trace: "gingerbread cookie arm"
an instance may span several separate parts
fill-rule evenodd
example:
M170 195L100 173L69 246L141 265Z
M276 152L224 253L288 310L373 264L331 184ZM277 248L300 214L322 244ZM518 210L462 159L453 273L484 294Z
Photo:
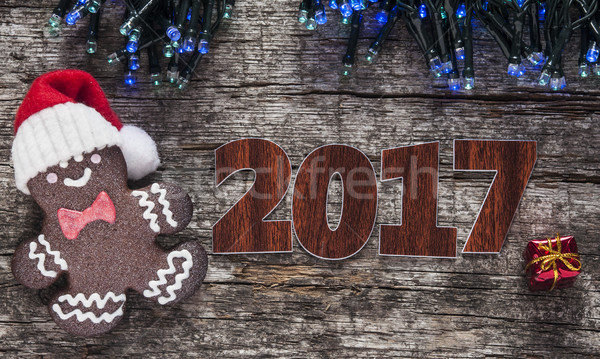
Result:
M39 289L47 287L57 280L63 272L68 270L67 263L58 250L52 249L50 243L42 233L37 238L23 242L19 246L13 256L12 263L12 270L15 277L20 283L30 288Z
M137 190L131 191L131 195L140 207L144 209L142 216L147 221L150 228L157 234L171 234L183 230L191 220L193 208L191 200L189 196L184 190L177 186L167 183L155 183L151 185Z
M180 244L168 251L156 248L155 256L153 256L151 261L146 262L147 266L144 270L145 274L142 279L132 288L145 297L162 305L169 305L177 303L193 294L201 285L206 274L208 262L207 254L201 244L197 241L189 241Z

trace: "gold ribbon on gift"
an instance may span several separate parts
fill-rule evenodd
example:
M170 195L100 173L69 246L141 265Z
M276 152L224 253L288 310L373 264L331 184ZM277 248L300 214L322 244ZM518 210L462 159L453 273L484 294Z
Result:
M525 269L526 270L532 265L540 263L540 267L544 272L552 268L554 275L554 281L549 291L553 290L558 280L559 273L558 270L557 261L561 261L570 271L579 271L582 265L579 259L579 254L575 253L562 253L562 247L559 233L556 237L556 244L557 250L553 249L551 238L547 238L548 244L547 246L541 244L538 245L538 249L548 252L549 254L531 260L527 265ZM576 265L572 264L569 259L576 263Z

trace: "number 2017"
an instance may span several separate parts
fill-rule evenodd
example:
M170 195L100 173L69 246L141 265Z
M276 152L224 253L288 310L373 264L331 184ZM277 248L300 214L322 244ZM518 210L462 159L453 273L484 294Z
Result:
M292 230L302 247L312 255L325 259L344 259L358 253L367 242L375 225L378 203L376 174L371 162L363 152L351 146L335 144L322 146L312 151L303 161L296 176L292 201L292 220L264 220L283 199L289 189L292 171L289 158L283 149L273 142L262 139L240 139L221 146L215 152L216 186L220 185L235 172L251 169L255 174L254 183L241 199L213 225L213 252L223 254L292 252ZM439 142L384 149L381 154L381 182L402 181L402 214L398 224L380 224L379 254L394 256L456 257L457 230L453 227L438 227L437 222L437 194L439 158ZM495 176L469 235L463 252L480 253L499 253L536 161L536 141L477 140L454 140L454 171L495 171ZM328 225L326 213L330 180L338 174L342 183L342 210L337 228L333 229Z

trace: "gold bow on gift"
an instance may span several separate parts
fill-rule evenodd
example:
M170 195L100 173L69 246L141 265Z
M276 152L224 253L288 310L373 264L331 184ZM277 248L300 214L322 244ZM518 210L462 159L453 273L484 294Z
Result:
M581 263L579 259L579 255L576 253L562 253L561 248L562 247L560 237L557 233L556 242L558 248L554 251L551 238L547 238L548 244L547 246L539 244L538 248L549 253L548 255L541 256L530 261L525 268L526 271L530 266L541 262L540 267L542 271L546 271L552 268L554 273L554 282L548 291L552 291L557 283L559 274L557 264L557 260L561 261L570 271L580 271L581 267ZM570 259L576 263L576 267L567 260Z

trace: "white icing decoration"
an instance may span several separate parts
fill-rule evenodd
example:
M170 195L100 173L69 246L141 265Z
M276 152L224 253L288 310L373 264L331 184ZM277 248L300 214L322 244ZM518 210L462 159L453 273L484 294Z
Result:
M96 316L93 312L82 312L79 308L65 314L62 311L58 304L53 304L52 308L58 315L62 320L66 320L74 316L75 316L80 323L88 319L94 323L97 324L103 321L109 323L113 321L115 317L124 315L122 310L124 303L113 313L104 312L100 317Z
M95 164L96 164L100 163L101 159L101 156L98 154L93 154L91 157L91 161Z
M158 201L163 207L162 213L166 218L167 223L172 227L177 227L178 223L173 219L173 213L169 210L170 204L166 199L166 189L161 189L159 184L155 183L151 187L151 192L154 194L160 193Z
M60 161L59 164L60 167L63 168L67 168L68 166L68 161Z
M60 266L61 270L67 270L68 268L67 264L65 260L61 258L60 253L58 250L53 251L51 250L49 242L45 240L45 238L43 234L39 234L38 239L39 243L43 245L45 248L46 252L54 257L54 263Z
M55 278L57 276L57 272L52 270L47 270L44 265L45 261L46 255L43 253L36 254L37 246L37 242L33 241L30 244L29 258L33 260L33 259L37 259L38 261L37 267L41 274L47 277ZM67 270L68 268L67 264L65 260L61 258L59 251L53 251L51 250L49 242L46 241L44 235L40 234L38 238L39 243L45 247L45 251L54 257L54 263L60 266L61 270Z
M46 177L47 182L52 184L57 182L58 178L58 177L56 173L49 173Z
M94 302L96 304L97 308L102 309L104 308L109 299L116 303L127 300L125 294L121 294L117 296L114 292L108 292L102 299L99 293L95 293L91 294L87 299L83 293L79 293L73 297L72 295L68 294L63 295L58 298L58 301L61 302L67 301L71 306L75 306L81 302L86 308L90 308Z
M44 253L36 254L35 253L35 252L37 248L37 243L33 241L30 244L29 258L33 260L34 259L38 259L38 262L37 267L41 274L47 277L55 278L57 276L57 272L56 272L52 270L48 270L44 267L45 255Z
M70 178L65 178L63 183L67 186L72 187L81 187L85 186L91 177L92 171L91 169L86 167L84 171L84 172L83 176L75 180L74 180Z
M140 196L139 205L141 207L148 207L143 214L143 218L150 221L149 225L152 230L157 233L160 231L160 227L157 222L158 216L151 211L154 209L155 204L151 201L148 200L148 194L143 191L132 191L131 194L135 197Z
M80 154L75 156L74 155L74 160L77 162L81 162L84 158L82 154Z
M189 278L189 270L193 265L192 254L186 249L178 251L173 251L168 254L167 260L169 265L169 269L161 269L157 271L158 280L150 281L148 284L152 290L144 290L143 295L146 297L152 297L160 294L161 292L158 287L167 283L166 276L176 273L175 266L173 263L173 258L184 258L182 265L183 272L176 275L174 284L167 286L165 291L169 293L169 297L162 296L158 298L158 302L163 305L176 299L175 291L181 289L183 280Z

